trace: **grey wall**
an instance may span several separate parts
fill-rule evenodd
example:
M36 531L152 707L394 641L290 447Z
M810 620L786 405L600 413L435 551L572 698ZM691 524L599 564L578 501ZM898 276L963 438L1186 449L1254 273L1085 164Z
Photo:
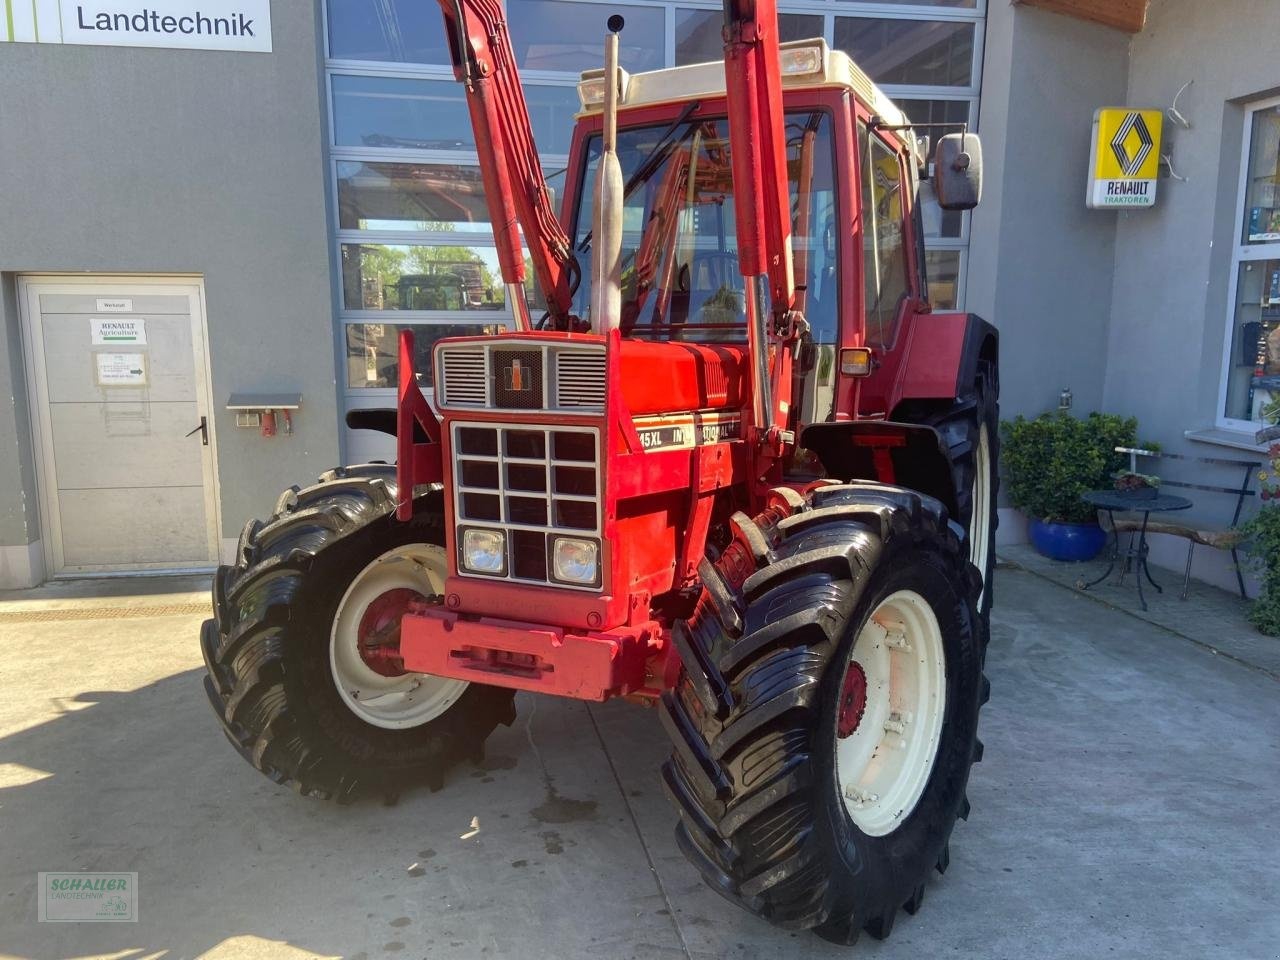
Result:
M1280 67L1275 56L1280 30L1280 5L1272 0L1228 0L1210 5L1190 0L1163 0L1152 5L1148 28L1133 39L1127 104L1166 109L1185 82L1194 81L1179 101L1179 111L1193 123L1189 131L1167 122L1165 152L1172 154L1174 169L1190 182L1161 181L1156 208L1117 213L1117 230L1105 401L1109 408L1139 416L1143 433L1171 450L1206 456L1233 454L1183 440L1183 431L1212 426L1217 412L1224 333L1228 314L1228 290L1243 129L1243 103L1273 94L1280 85Z
M246 518L268 512L281 487L309 480L338 461L331 283L325 204L326 190L318 2L273 3L273 54L6 44L0 57L0 215L0 272L17 272L190 273L205 277L224 537L234 537ZM25 543L35 532L23 498L33 503L28 452L16 446L27 433L11 289L0 302L5 335L0 343L0 393L19 397L14 411L0 409L0 545ZM231 391L301 391L304 399L293 436L262 440L254 430L238 430L222 406Z
M1012 7L998 0L990 5L985 46L983 97L979 127L984 146L985 178L983 203L973 213L967 298L968 308L991 319L1001 328L1001 413L1033 415L1056 406L1061 388L1070 387L1081 410L1103 405L1115 233L1113 216L1084 208L1084 197L1092 115L1097 106L1124 102L1129 36L1114 30L1026 7Z

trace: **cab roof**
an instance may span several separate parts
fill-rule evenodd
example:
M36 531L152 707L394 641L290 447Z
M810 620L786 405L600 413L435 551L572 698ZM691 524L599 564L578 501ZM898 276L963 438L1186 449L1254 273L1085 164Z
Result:
M783 89L833 87L849 90L872 114L891 126L909 125L907 116L844 52L830 49L822 38L780 43ZM726 94L723 60L631 74L622 69L619 109L687 101ZM581 109L579 116L599 114L603 107L604 85L603 69L582 72L578 88ZM898 131L904 143L913 148L919 162L924 163L923 144L909 130Z

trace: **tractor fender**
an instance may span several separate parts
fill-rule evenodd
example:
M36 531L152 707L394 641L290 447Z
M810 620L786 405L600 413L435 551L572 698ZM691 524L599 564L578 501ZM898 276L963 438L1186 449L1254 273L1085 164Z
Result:
M868 480L903 486L935 498L945 505L950 516L957 516L956 492L952 480L952 465L941 436L933 427L914 423L873 420L814 423L803 430L799 444L815 454L821 461L827 476L843 481Z
M908 400L938 399L953 400L967 396L976 380L980 360L989 360L994 368L998 359L998 332L995 327L975 314L923 314L910 326L893 405Z
M989 361L991 370L998 371L999 346L999 333L995 326L975 314L965 314L965 332L959 362L957 366L956 397L963 397L969 394L977 380L980 361ZM998 393L998 382L990 386Z

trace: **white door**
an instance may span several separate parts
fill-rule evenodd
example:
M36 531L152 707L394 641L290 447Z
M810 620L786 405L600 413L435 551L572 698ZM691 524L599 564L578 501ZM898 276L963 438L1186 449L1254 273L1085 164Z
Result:
M117 572L203 569L217 563L218 534L211 411L202 287L198 281L131 278L21 278L20 285L28 379L31 389L47 575L75 576Z

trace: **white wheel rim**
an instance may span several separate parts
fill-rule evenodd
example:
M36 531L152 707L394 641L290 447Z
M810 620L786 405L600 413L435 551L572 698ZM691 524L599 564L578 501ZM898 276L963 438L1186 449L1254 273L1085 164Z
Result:
M971 553L971 561L983 577L983 583L977 601L980 609L985 594L988 559L990 555L991 464L988 428L984 422L980 427L974 465L974 478L971 496L971 518L969 530Z
M446 569L445 550L436 545L416 544L399 546L374 560L355 577L338 605L331 632L330 661L335 687L347 707L363 721L385 729L404 729L419 726L440 716L457 701L469 684L465 681L412 672L390 678L372 669L361 654L359 646L359 628L372 603L389 591L408 589L427 596L442 594Z
M836 782L851 820L863 833L878 837L892 832L913 812L931 775L940 740L945 710L946 674L942 636L935 612L919 593L901 590L887 597L877 606L855 640L844 679L847 687L849 671L860 670L865 677L865 706L853 732L836 740Z

